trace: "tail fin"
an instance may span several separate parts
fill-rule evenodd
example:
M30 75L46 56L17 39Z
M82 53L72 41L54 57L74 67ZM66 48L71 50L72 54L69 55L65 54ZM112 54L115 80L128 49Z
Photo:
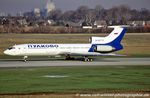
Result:
M124 28L119 27L115 27L114 29L108 36L104 37L92 37L92 41L91 44L95 45L93 46L98 45L108 45L114 47L115 48L114 52L115 51L123 49L123 46L120 44L122 39L123 39L124 36L126 32L126 29Z
M118 27L114 28L114 29L108 36L104 37L92 37L91 44L103 44L116 43L120 43L126 31L126 29L125 28L121 28Z
M124 28L114 28L114 30L106 37L107 45L109 43L116 44L120 44L122 39L123 39L124 36L126 32L126 29Z

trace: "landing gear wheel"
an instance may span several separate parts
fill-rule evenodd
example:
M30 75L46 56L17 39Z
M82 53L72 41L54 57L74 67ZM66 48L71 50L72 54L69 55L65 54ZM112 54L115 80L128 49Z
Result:
M84 58L84 61L87 62L90 60L88 58Z
M84 62L92 62L94 60L92 58L84 57Z
M24 56L23 59L24 63L25 61L26 63L28 56Z
M92 62L94 60L91 58L89 58L89 61Z

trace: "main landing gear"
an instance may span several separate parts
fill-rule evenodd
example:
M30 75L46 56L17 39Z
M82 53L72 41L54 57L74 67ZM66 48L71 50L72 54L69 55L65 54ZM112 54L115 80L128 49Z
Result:
M92 58L88 58L86 55L84 58L84 62L92 62L94 60Z
M70 60L71 56L70 58L70 55L66 55L66 59L65 57L66 60Z
M23 59L24 63L25 61L26 63L28 56L24 56Z
M74 60L76 59L70 56L71 55L66 55L66 58L64 59L69 60Z
M88 56L84 56L83 61L86 62L92 62L94 60L91 58L86 57ZM64 59L69 60L74 60L76 59L70 56L71 55L66 55L66 58Z

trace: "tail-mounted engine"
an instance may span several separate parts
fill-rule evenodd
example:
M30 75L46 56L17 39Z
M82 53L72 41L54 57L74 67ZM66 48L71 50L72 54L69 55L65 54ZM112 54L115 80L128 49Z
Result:
M114 47L107 45L97 45L93 47L94 51L95 52L104 53L108 53L114 51L116 49Z

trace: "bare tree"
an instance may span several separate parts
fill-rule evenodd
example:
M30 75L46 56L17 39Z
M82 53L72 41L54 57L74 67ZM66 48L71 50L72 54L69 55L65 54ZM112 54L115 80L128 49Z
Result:
M130 11L130 7L126 5L122 5L118 7L119 11L118 10L120 17L120 18L122 22L122 24L126 24L127 22L131 17Z
M141 18L140 16L141 20L144 20L145 21L150 19L150 11L148 9L144 8L142 8L140 12L140 14Z
M105 12L104 14L105 11L104 8L100 5L96 5L95 9L94 9L96 14L96 18L97 20L101 20L104 19L105 15L104 17Z
M56 21L60 19L62 14L62 11L58 9L51 11L49 16L47 17L51 19L52 19Z
M87 15L89 10L88 6L80 6L76 11L76 17L77 17L83 20L84 18L86 20Z
M86 21L92 24L96 19L96 11L92 9L91 10L90 9L86 15Z
M76 12L73 11L67 11L63 13L61 18L63 19L61 20L69 21L73 21L74 17L74 13Z
M116 6L112 8L107 11L107 17L108 19L106 20L110 20L113 21L116 25L116 23L125 24L126 24L129 19L131 18L130 9L128 6L124 5L119 5L121 6Z

